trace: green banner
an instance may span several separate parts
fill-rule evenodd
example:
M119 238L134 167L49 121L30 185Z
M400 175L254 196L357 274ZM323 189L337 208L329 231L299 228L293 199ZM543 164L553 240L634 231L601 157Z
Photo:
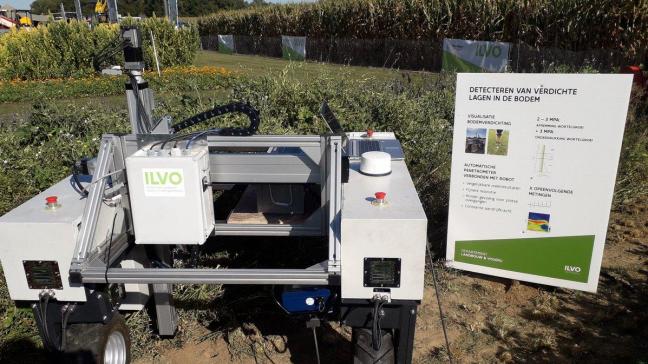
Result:
M454 261L511 271L579 282L587 283L595 236L591 235L579 236L552 237L540 238L482 240L456 241Z
M447 51L443 51L442 65L442 69L457 72L464 72L479 73L484 71L482 68L466 61L451 53Z
M443 46L443 70L449 71L474 73L483 72L506 72L509 62L510 43L504 42L476 41L472 40L454 39L444 39Z

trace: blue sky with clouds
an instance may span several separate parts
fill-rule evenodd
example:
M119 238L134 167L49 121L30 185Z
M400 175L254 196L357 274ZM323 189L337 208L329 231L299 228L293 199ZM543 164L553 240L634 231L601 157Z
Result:
M24 9L29 8L30 4L35 0L0 0L0 4L8 4L16 8L20 9ZM267 1L277 3L302 2L312 2L316 0L265 0ZM177 1L181 1L183 0L179 0Z

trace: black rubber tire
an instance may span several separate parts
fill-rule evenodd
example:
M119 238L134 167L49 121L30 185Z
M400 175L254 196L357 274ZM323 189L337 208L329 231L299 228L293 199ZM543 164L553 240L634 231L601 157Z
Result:
M67 363L90 364L103 364L106 345L111 334L116 331L120 332L124 338L126 349L126 359L125 363L130 363L131 359L130 349L131 345L129 330L122 315L116 313L111 320L105 324L76 324L69 327L66 332L66 343L63 354L64 361Z
M372 348L372 333L370 329L360 328L352 328L353 353L354 357L353 362L355 364L395 364L395 354L392 331L382 330L382 341L380 350L377 351Z

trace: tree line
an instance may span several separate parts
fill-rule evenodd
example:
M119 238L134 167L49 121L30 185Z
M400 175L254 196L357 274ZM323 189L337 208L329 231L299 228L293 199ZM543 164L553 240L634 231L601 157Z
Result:
M267 4L262 0L257 0L249 3L244 0L178 0L178 10L180 16L195 16L206 15L221 10L241 9L246 7L263 5ZM164 15L164 0L118 0L117 2L119 13L123 15L140 16ZM60 4L63 3L66 12L75 12L74 0L36 0L30 4L34 14L41 14L56 13L60 11ZM90 15L94 14L96 0L81 0L82 11L84 15Z

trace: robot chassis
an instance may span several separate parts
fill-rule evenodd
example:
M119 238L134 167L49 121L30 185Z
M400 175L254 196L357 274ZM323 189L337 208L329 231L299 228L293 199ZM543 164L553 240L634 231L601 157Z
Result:
M403 158L401 146L392 133L343 132L325 103L321 112L332 131L324 135L255 135L259 124L259 113L247 104L232 104L213 109L173 125L168 117L153 122L153 95L142 75L143 63L140 31L135 27L122 27L121 31L128 81L126 91L132 135L109 134L102 136L97 157L80 161L72 174L0 218L0 258L11 298L19 306L32 308L44 345L66 361L116 363L130 362L130 336L120 311L137 311L149 304L159 336L173 336L178 328L172 293L172 284L268 285L280 293L276 303L285 311L303 318L314 333L321 320L338 321L352 328L354 363L411 363L417 308L423 296L427 220ZM225 236L247 239L315 237L328 246L328 256L318 264L287 269L237 268L173 268L172 248L216 244ZM250 118L250 127L211 129L190 133L179 132L214 117L229 112L242 112ZM234 207L227 217L214 215L215 193L226 195L234 190L244 191L240 203L245 200L257 210L243 214ZM373 173L365 150L378 151L380 173ZM282 223L264 220L266 216L281 216ZM316 334L314 347L319 361Z

